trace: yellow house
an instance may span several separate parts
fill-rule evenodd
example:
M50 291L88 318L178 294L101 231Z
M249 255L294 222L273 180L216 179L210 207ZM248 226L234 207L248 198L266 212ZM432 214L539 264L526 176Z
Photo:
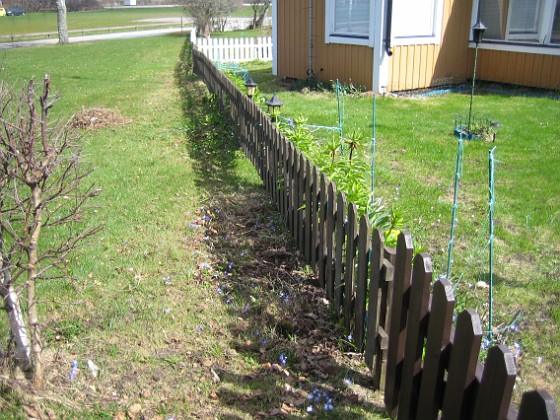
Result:
M325 81L338 79L342 82L363 86L381 93L440 86L461 83L472 77L475 44L472 40L472 28L479 18L487 28L479 45L477 79L488 81L560 90L560 0L273 0L273 42L275 46L273 72L280 77L303 79L312 76Z

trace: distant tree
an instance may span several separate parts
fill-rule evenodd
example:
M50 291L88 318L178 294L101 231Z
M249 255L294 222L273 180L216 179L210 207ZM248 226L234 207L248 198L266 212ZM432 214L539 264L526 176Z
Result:
M67 17L66 19L67 10L65 0L56 0L57 11L57 15L58 35L60 44L68 44L69 42L67 23Z
M266 17L266 14L273 0L250 0L249 3L253 11L253 20L251 26L252 29L260 28L263 24Z
M237 8L241 5L241 0L183 0L188 14L193 18L196 29L197 36L208 37L212 30L212 25L220 18L226 18Z
M28 375L35 389L42 389L44 384L44 365L42 354L41 323L39 317L38 307L40 300L39 283L48 279L68 277L66 266L69 255L82 240L98 231L99 227L86 227L82 229L77 223L88 208L85 203L99 191L82 185L88 172L81 169L76 133L69 124L58 126L49 122L49 112L59 97L50 96L50 79L46 75L41 92L36 91L32 81L18 94L4 84L0 84L0 224L0 296L3 300L11 335L15 343L15 359L20 368ZM20 304L20 299L25 299L25 304Z

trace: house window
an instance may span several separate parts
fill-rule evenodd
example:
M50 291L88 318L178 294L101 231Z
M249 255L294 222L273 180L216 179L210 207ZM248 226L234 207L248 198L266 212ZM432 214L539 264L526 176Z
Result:
M373 2L370 0L326 0L326 43L336 43L366 45L372 45L373 41L373 32L372 25L373 19L372 15L373 11Z
M560 16L560 0L479 0L478 10L481 20L487 28L484 34L484 40L492 40L538 44L543 45L560 43Z
M392 41L393 45L420 44L433 43L439 43L442 21L442 9L443 1L439 0L393 0L392 33Z

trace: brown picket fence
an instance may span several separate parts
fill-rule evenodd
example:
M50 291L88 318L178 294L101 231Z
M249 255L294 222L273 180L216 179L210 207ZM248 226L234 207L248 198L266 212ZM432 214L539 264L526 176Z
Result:
M556 406L552 397L545 391L524 392L519 410L510 403L516 376L514 357L507 346L500 345L490 348L484 367L478 360L483 333L479 316L472 309L459 313L454 326L453 319L455 301L451 286L447 280L439 280L432 284L432 264L429 255L419 254L413 257L412 237L406 231L400 234L396 249L385 248L382 232L371 228L368 217L358 218L356 205L350 202L322 172L289 141L285 139L265 113L201 53L193 49L193 69L217 98L236 130L241 147L257 170L271 198L277 205L301 253L318 275L319 286L324 287L328 297L360 351L364 352L365 361L371 370L376 386L383 391L386 408L389 414L400 419L557 419Z

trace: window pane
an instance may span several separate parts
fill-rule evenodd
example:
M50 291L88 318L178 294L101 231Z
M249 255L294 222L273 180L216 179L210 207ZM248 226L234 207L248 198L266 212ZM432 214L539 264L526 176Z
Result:
M486 39L505 40L505 29L507 9L505 9L506 5L504 0L480 0L479 7L480 18L482 22L487 28L484 34L484 38Z
M538 41L538 34L540 25L541 7L541 0L511 0L510 6L509 29L509 35L522 39Z
M368 37L369 33L370 0L335 0L334 27L334 34L340 35Z
M427 37L434 36L435 30L434 21L436 10L436 0L394 0L393 5L393 11L392 32L395 37Z
M558 44L560 44L560 1L557 1L553 20L553 26L551 36L551 43Z

